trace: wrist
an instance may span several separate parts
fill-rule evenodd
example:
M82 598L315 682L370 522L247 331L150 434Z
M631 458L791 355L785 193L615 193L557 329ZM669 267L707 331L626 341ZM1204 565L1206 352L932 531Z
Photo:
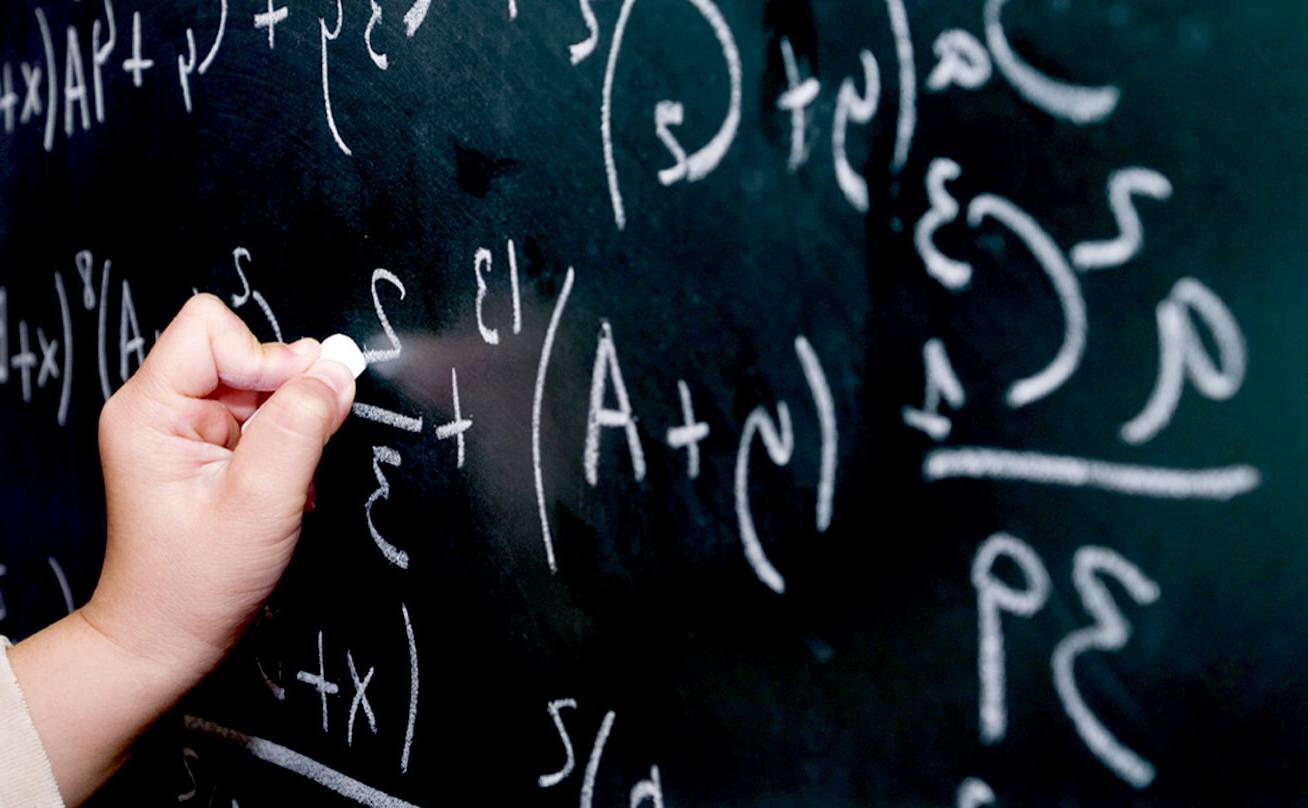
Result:
M199 678L186 669L141 656L95 626L80 609L14 646L8 653L11 666L65 802L71 805L80 804L117 769L140 734L179 700Z
M163 688L178 689L178 696L195 685L221 661L228 649L182 630L161 614L162 606L150 609L130 608L97 590L88 603L69 616L78 620L95 642L106 646L106 653L117 655L121 663Z

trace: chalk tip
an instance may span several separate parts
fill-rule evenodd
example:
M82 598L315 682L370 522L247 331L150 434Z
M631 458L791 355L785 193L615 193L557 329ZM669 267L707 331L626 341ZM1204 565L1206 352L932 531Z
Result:
M356 380L366 369L367 363L360 348L349 336L337 333L322 341L320 359L333 360L345 365Z

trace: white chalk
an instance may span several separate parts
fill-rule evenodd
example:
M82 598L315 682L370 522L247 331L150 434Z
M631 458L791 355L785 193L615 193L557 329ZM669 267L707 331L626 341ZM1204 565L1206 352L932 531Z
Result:
M329 360L336 361L346 366L356 380L366 369L367 364L362 351L354 341L348 336L338 333L329 337L322 342L320 360Z
M349 336L339 333L331 336L322 341L320 355L317 361L328 360L337 362L348 368L355 380L366 370L367 363L362 351L357 344ZM244 434L263 406L262 403L241 426L241 433Z

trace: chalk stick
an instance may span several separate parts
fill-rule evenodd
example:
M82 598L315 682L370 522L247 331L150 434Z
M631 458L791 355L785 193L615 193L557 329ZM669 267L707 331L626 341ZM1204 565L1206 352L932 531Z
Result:
M324 359L336 361L346 366L356 379L364 372L367 363L361 350L358 346L349 336L337 333L327 338L321 344L321 350L320 359Z
M349 369L356 380L366 368L366 361L360 348L349 336L337 333L327 338L321 342L321 351L318 361L325 360L336 361ZM259 406L241 426L241 432L243 435L264 405Z

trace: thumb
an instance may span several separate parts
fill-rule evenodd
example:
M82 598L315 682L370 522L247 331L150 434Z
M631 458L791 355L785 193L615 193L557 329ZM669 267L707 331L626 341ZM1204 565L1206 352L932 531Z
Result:
M355 391L353 375L345 365L333 360L321 359L302 375L285 383L261 407L238 442L228 467L229 480L242 497L245 507L262 505L265 513L299 515L303 512L306 495L327 440L336 432L348 415Z

